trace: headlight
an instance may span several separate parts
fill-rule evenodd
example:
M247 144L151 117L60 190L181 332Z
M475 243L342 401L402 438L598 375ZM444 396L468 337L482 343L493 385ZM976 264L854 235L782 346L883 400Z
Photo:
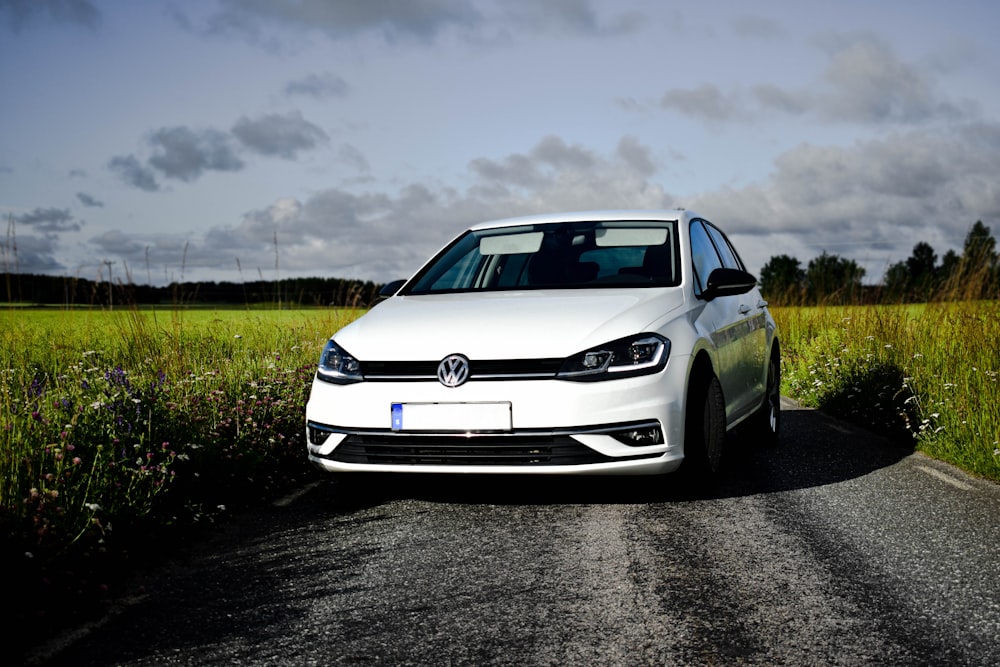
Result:
M670 341L656 334L641 334L608 343L574 355L566 359L557 375L561 379L579 381L601 381L657 373L665 367L670 349Z
M346 384L358 382L362 382L364 379L361 373L360 362L349 354L331 339L326 345L321 355L317 373L318 379L337 384Z

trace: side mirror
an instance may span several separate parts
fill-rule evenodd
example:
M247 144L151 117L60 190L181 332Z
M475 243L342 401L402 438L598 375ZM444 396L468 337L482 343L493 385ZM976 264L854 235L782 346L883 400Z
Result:
M706 301L722 296L730 296L744 294L753 289L757 283L756 278L748 272L736 269L724 268L717 268L711 272L705 289L702 296Z
M399 290L407 281L406 279L398 279L384 285L378 292L378 296L382 298L388 298L395 295Z

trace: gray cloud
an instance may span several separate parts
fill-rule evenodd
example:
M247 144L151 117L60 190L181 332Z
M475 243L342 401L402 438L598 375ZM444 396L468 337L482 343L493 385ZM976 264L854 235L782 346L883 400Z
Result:
M261 155L293 159L302 151L309 150L329 142L329 137L321 128L305 120L300 112L294 111L287 114L271 114L252 120L245 117L236 122L231 133L211 129L195 130L185 126L165 127L151 133L146 140L153 152L144 165L135 155L112 157L107 166L127 184L149 192L161 190L157 176L192 183L208 171L237 172L246 166L237 149L241 147ZM356 166L363 163L364 157L355 149L354 153L342 150L342 157Z
M483 220L544 211L609 207L659 208L671 203L662 189L648 182L643 175L652 165L649 149L630 136L622 139L614 155L604 156L550 135L526 153L510 155L500 160L478 159L468 165L476 180L465 192L413 183L393 194L375 193L356 194L332 187L305 200L284 199L263 210L251 212L236 226L218 227L206 234L204 244L213 248L226 248L239 257L243 266L273 266L273 242L277 232L283 266L296 266L299 271L383 280L410 274L431 253L464 227Z
M429 41L442 31L452 26L467 27L480 20L480 15L471 5L443 0L414 0L379 2L330 2L326 0L273 0L266 2L255 0L221 0L221 9L210 18L207 28L210 32L243 34L256 41L266 41L265 34L273 25L299 31L316 31L334 40L362 32L376 32L388 39L408 38Z
M630 136L626 136L620 140L616 152L617 156L638 173L644 176L649 177L655 172L656 168L649 148L643 145L637 138Z
M644 21L642 13L634 11L613 14L607 17L601 16L590 0L551 0L547 2L509 2L500 4L501 17L521 31L591 35L632 33L642 27Z
M86 193L80 192L76 195L79 201L86 207L104 207L104 203L98 200L92 196Z
M781 242L792 250L800 249L800 259L807 260L824 249L853 258L871 260L870 278L876 281L889 262L904 259L917 241L928 241L939 253L960 247L969 226L977 220L1000 220L1000 190L993 185L1000 166L1000 124L977 124L950 131L916 130L844 147L801 145L779 157L769 181L739 189L725 189L699 196L690 203L693 208L718 219L753 244L760 244L760 265L780 247L775 238L795 239Z
M241 118L234 126L232 132L243 145L252 150L263 155L293 159L300 151L312 149L329 141L328 135L319 127L305 120L300 112L294 111L287 114L270 114L255 120Z
M751 86L748 93L738 88L726 92L710 82L694 88L668 90L659 101L660 106L692 117L714 122L769 116L774 112L797 116L807 114L829 123L892 124L912 125L937 120L955 121L967 117L969 113L946 99L935 89L934 82L919 69L899 59L885 42L871 35L845 37L830 34L820 42L830 59L822 77L811 88L789 89L766 83Z
M329 72L321 74L312 73L302 78L288 82L283 91L289 95L300 95L320 99L335 97L343 97L348 94L350 87L344 78Z
M230 137L226 134L215 130L195 131L185 126L159 129L151 135L149 142L155 151L148 163L167 177L187 182L195 180L205 171L238 171L244 168L244 162L235 154Z
M723 93L715 84L704 84L694 89L675 89L667 91L660 100L660 106L667 109L672 109L686 115L713 121L728 120L735 118L743 114L743 105L738 94L730 93Z
M160 187L152 170L143 166L139 160L133 155L113 157L109 162L108 168L119 175L123 182L133 187L149 192L159 191Z
M771 40L780 39L785 37L785 30L781 24L769 18L753 15L743 15L735 18L732 22L732 30L739 36L765 40Z
M448 0L392 0L376 2L330 2L326 0L222 0L220 9L201 25L183 16L177 17L183 26L211 34L236 34L271 49L295 48L289 34L317 33L331 40L339 40L365 34L375 34L390 43L408 41L431 43L445 33L451 32L473 40L524 33L595 35L617 35L637 32L647 21L639 11L620 12L618 7L585 0L551 0L544 2L473 3Z
M0 257L4 270L15 271L22 273L44 273L64 270L65 266L55 259L58 252L58 240L54 235L18 234L16 238L9 236L0 238Z
M366 157L357 148L350 144L344 143L338 148L337 155L340 161L360 174L367 174L370 170L370 166Z
M873 122L894 121L906 123L918 122L936 117L956 117L960 112L946 102L937 99L931 82L916 68L898 59L886 43L873 36L867 35L849 40L836 46L824 77L832 89L832 94L822 96L822 114L831 119L858 122Z
M48 22L77 25L92 29L97 27L101 18L101 13L93 3L88 0L0 0L0 15L6 14L9 26L15 33L34 23Z
M15 217L18 223L31 228L36 231L44 233L53 233L73 231L80 231L82 223L76 220L68 209L46 208L37 208L32 211Z

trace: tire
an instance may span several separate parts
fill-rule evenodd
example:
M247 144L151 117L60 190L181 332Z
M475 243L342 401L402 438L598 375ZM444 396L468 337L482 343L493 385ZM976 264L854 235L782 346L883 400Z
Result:
M725 405L721 384L713 373L708 379L692 382L687 403L685 425L685 454L684 465L691 477L705 481L714 479L722 468L726 437Z
M781 406L780 389L780 362L777 354L772 354L768 366L765 394L763 401L757 412L752 418L751 436L759 446L772 447L777 446L780 429Z

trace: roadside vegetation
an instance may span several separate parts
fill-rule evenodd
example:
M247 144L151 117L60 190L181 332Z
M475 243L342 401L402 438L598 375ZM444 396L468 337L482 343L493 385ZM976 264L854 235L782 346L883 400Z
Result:
M883 285L863 288L859 281L864 272L853 263L824 253L803 270L793 257L774 256L761 272L762 287L780 328L782 342L783 392L810 406L844 417L980 476L1000 481L1000 347L1000 257L990 230L980 220L969 229L961 255L949 250L940 263L929 243L916 243L911 257L888 268Z
M772 309L782 335L783 392L804 404L842 417L980 476L1000 481L1000 356L995 342L1000 340L1000 301L967 301L916 305L779 307Z
M0 539L5 577L5 601L31 627L81 602L112 598L120 582L119 572L133 568L160 547L211 524L226 513L272 497L312 474L305 461L303 410L317 359L328 336L359 314L353 309L282 310L146 311L133 308L122 311L0 310Z

